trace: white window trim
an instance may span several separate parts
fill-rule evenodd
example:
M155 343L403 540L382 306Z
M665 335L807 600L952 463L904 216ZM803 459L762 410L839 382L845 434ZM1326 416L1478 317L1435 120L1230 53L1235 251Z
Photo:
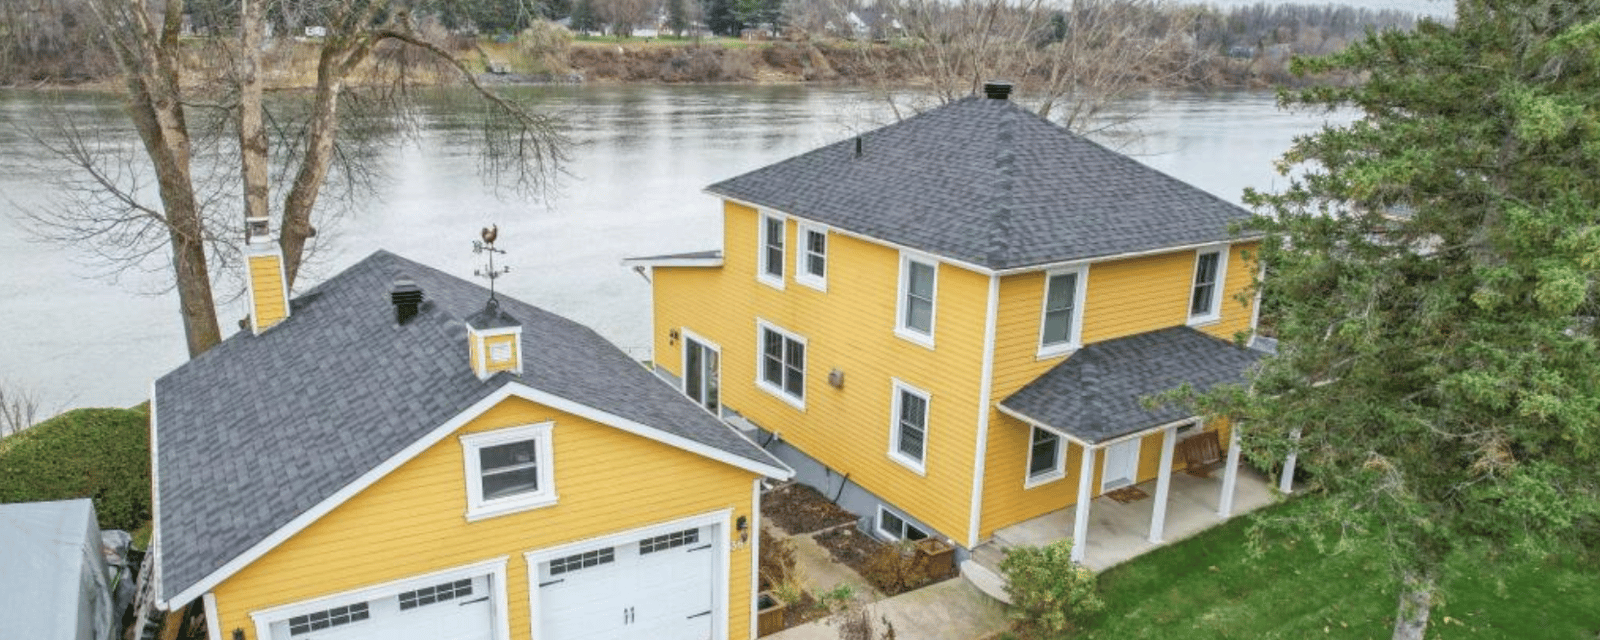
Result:
M1059 435L1036 426L1030 425L1027 447L1028 451L1028 459L1025 468L1024 489L1029 489L1061 480L1065 477L1065 464L1067 444L1067 440ZM1053 471L1035 475L1030 472L1033 466L1033 437L1035 431L1044 431L1053 435L1057 438L1056 457Z
M789 244L787 218L780 214L763 210L758 215L757 252L757 268L756 275L758 281L780 290L785 289L785 280L784 276L787 272L786 265L780 262L779 267L780 274L776 276L769 273L769 256L767 242L767 231L769 221L777 221L780 225L780 240L783 244L779 257L779 261L787 261Z
M1081 348L1084 311L1089 272L1089 265L1085 264L1074 267L1050 270L1045 273L1039 316L1039 332L1037 358L1043 359L1067 354ZM1067 274L1076 274L1076 279L1070 332L1066 342L1048 345L1044 344L1044 333L1049 301L1049 290L1050 282L1053 277Z
M832 240L827 227L815 223L799 222L797 228L794 256L795 272L795 281L803 285L823 292L827 292L827 274L832 269L831 250ZM820 276L810 273L808 268L810 255L809 240L809 233L817 233L822 235L824 243L823 259L824 263L824 273Z
M899 280L897 291L895 326L894 332L897 336L930 349L934 348L934 338L937 326L938 305L939 261L931 256L902 250L900 257ZM914 262L933 267L932 307L930 311L928 332L924 334L906 325L906 305L909 289L910 265Z
M722 353L719 345L684 327L681 328L682 344L679 350L681 375L678 381L679 390L709 412L720 417L722 407L720 386L722 379ZM688 383L688 343L691 339L703 347L715 353L717 357L717 369L716 374L719 386L718 409L714 412L705 407L701 399L689 396Z
M925 538L932 537L932 533L924 527L916 524L902 513L888 508L880 503L877 508L877 513L874 523L874 529L882 536L893 541L899 541L904 539L904 532L892 532L883 528L883 515L887 513L892 514L901 521L904 527L915 529L923 533Z
M1227 244L1206 246L1197 249L1189 282L1190 296L1185 310L1188 325L1193 326L1215 323L1220 320L1227 272L1227 266L1230 258L1231 246ZM1201 315L1191 315L1189 311L1193 310L1194 294L1197 284L1196 279L1199 272L1200 257L1210 253L1218 253L1217 268L1209 313Z
M558 501L554 483L552 439L553 421L464 435L459 438L462 444L468 496L468 506L465 517L470 522L554 505ZM482 471L479 450L486 447L529 440L536 441L539 490L485 501L482 495Z
M270 625L301 615L323 610L346 603L367 602L438 583L487 575L490 579L491 615L491 638L498 640L510 640L510 630L506 581L506 568L510 556L501 556L490 560L415 576L411 576L388 582L355 589L323 597L250 612L256 631L256 637L262 639L273 638Z
M893 390L888 455L894 461L921 475L926 475L926 464L929 448L929 437L931 430L931 394L897 379L892 379ZM900 424L903 392L921 397L924 403L922 455L920 460L911 458L900 452Z
M798 342L804 349L801 365L802 388L806 390L809 366L808 362L811 351L808 342L804 337L759 318L757 319L755 383L757 387L800 410L805 411L807 393L803 391L801 398L796 398L781 386L771 384L764 377L765 353L764 330L770 330L788 339Z

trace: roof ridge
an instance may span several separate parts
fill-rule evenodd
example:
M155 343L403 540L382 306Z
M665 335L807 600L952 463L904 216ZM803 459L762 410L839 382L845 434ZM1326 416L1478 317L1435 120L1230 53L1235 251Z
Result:
M992 210L989 215L988 236L986 251L988 261L992 264L1004 264L1010 255L1017 154L1016 149L1016 111L1021 108L1007 100L1004 105L1000 105L1001 111L995 136L994 181L992 185L994 193Z

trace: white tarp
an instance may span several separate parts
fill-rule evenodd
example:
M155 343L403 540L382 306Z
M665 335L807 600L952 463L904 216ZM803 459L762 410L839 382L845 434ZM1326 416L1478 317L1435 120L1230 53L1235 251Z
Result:
M89 499L51 502L0 504L0 604L0 638L24 638L32 640L111 640L116 633L110 589L95 511Z

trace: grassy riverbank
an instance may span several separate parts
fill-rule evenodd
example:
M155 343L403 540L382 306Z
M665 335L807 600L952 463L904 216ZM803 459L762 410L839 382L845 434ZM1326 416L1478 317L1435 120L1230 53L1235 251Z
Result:
M1397 599L1396 583L1379 559L1358 549L1324 553L1303 537L1276 540L1260 558L1252 558L1245 544L1251 518L1240 518L1187 540L1158 550L1101 574L1099 583L1108 608L1082 638L1101 639L1156 638L1387 638L1391 634ZM1595 638L1600 625L1600 554L1577 551L1536 560L1511 560L1485 552L1461 554L1450 564L1443 583L1446 595L1433 611L1428 638ZM1321 500L1309 496L1272 509L1277 510L1317 509Z
M150 489L149 420L146 404L130 409L78 409L66 412L0 440L0 503L64 500L78 498L93 498L101 528L134 531L146 525L151 516Z

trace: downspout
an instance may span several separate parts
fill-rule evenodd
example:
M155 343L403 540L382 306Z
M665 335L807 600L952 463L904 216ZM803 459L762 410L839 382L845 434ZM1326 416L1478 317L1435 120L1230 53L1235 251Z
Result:
M974 463L967 544L968 550L977 546L980 530L987 443L990 418L990 398L992 386L999 292L999 275L990 275L981 370Z

